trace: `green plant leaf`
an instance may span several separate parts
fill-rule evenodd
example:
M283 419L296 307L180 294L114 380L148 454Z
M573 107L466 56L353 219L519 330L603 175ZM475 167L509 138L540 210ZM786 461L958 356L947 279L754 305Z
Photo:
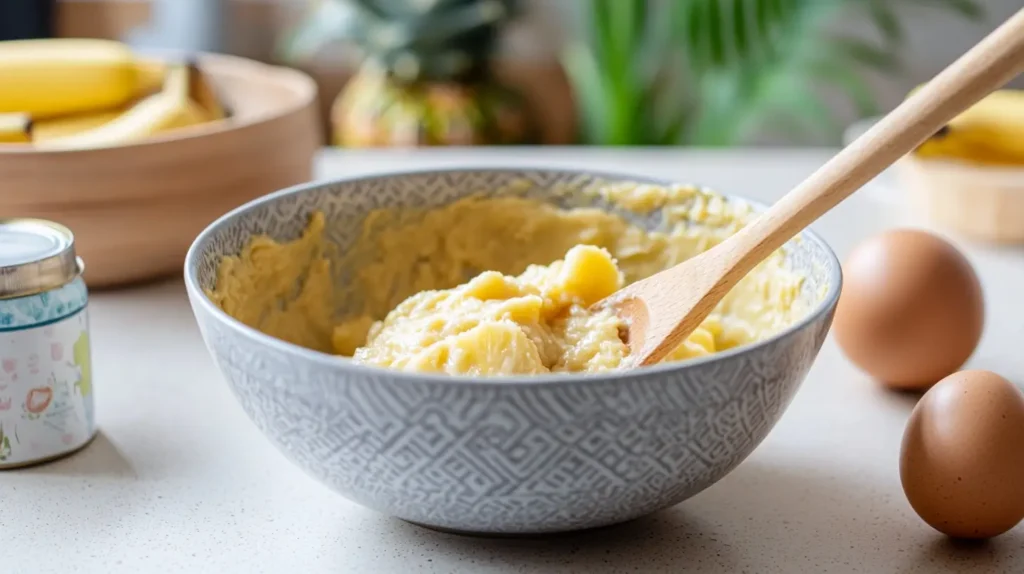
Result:
M641 39L633 62L638 80L648 86L656 82L666 67L676 65L678 39L676 38L678 25L682 18L680 13L687 9L689 0L680 0L675 2L670 2L652 10L645 8L645 20L637 31L637 36Z
M655 143L658 145L675 145L679 143L683 132L689 120L689 114L685 111L679 111L674 117L665 122L661 132L658 136Z
M609 50L613 43L613 38L611 27L612 15L610 11L610 4L605 0L589 0L591 19L593 26L593 40L598 60L604 65L611 65Z
M871 17L874 22L879 29L886 43L891 45L902 44L904 39L903 30L893 10L891 2L887 0L870 0L868 4L868 10Z
M634 119L638 96L636 87L638 71L633 68L637 50L634 29L636 25L633 21L637 14L631 4L613 0L591 0L592 11L591 18L594 23L600 51L594 51L598 55L595 60L608 91L604 96L605 116L602 120L606 127L605 134L607 143L614 145L624 145L630 141L632 131L637 129Z
M579 3L585 8L584 21L590 22L587 41L592 57L590 73L570 72L586 120L588 141L610 145L686 143L704 145L729 145L743 142L757 125L776 120L800 127L800 133L833 142L840 131L839 121L818 95L821 88L836 89L849 99L860 116L877 113L877 105L861 71L897 73L903 68L896 49L905 39L901 16L891 0L591 0ZM871 19L883 38L880 42L834 34L832 25L858 13ZM971 13L972 0L908 0L950 11L961 10ZM600 98L586 92L601 90Z
M694 125L690 131L691 144L706 146L726 146L736 143L745 121L744 113L751 108L750 103L757 100L759 93L758 83L764 76L752 79L724 70L709 72L701 79L700 104L694 118ZM753 82L753 87L747 83Z
M705 0L707 6L704 14L706 18L705 26L707 27L710 62L716 66L725 66L727 62L727 50L725 46L725 40L723 36L724 29L722 13L722 4L717 0Z
M938 8L943 7L952 10L961 16L974 21L980 20L985 14L985 10L979 3L972 0L913 0L915 3Z
M638 44L638 40L641 36L645 20L646 1L640 1L622 2L618 0L604 0L610 5L608 10L611 16L610 26L616 46L620 47L626 56L625 60L631 60L628 56Z
M732 47L734 52L742 59L748 59L748 51L750 48L750 41L748 23L747 4L747 0L732 0L730 17L732 26Z
M608 91L603 80L601 72L593 53L583 44L578 42L570 44L563 54L563 65L575 88L575 95L580 114L585 141L603 142L608 140L608 131L605 112L607 107L606 95Z
M815 93L810 85L794 77L791 81L779 81L774 88L779 91L779 95L774 98L775 105L771 108L769 113L794 119L797 125L802 126L803 132L813 137L822 137L834 140L841 132L841 127L832 113Z
M867 117L879 113L878 103L868 86L854 71L836 62L825 60L819 60L808 65L809 72L812 77L825 83L834 85L843 90L853 103L858 117Z
M790 0L767 0L769 18L777 24L786 21L792 7Z
M757 51L761 60L769 60L776 56L775 45L775 20L772 16L773 12L773 2L769 0L754 0L753 16L754 24L758 36Z
M695 73L699 74L701 70L706 70L712 66L711 47L711 32L706 25L705 8L709 5L703 0L689 0L679 8L679 28L684 31L685 36L679 39L690 67Z
M853 38L837 38L832 41L831 48L840 54L862 65L876 70L880 72L892 74L902 71L902 64L893 52L872 45L862 40Z

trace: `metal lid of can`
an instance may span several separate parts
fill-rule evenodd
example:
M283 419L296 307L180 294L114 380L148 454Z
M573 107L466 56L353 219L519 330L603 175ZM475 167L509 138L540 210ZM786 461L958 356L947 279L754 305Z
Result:
M73 233L65 226L45 220L26 218L0 218L0 299L27 296L60 287L75 279L83 270L82 261L76 257Z

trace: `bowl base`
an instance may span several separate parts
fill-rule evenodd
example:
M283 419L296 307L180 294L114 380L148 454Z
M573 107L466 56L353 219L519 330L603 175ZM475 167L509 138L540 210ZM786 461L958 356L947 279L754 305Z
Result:
M461 536L479 538L504 539L528 539L547 538L568 537L576 535L587 534L615 528L643 519L651 515L644 515L617 522L600 526L545 532L495 532L466 530L430 525L410 520L399 519L412 525L437 532Z

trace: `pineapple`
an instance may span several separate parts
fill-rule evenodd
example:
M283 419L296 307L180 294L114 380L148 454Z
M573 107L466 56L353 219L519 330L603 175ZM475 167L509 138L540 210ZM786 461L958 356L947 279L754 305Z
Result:
M487 145L536 143L536 127L525 101L514 91L498 82L490 72L489 58L498 39L501 26L512 16L514 0L350 0L356 16L349 28L351 37L364 53L364 63L338 96L332 108L334 144L346 147Z

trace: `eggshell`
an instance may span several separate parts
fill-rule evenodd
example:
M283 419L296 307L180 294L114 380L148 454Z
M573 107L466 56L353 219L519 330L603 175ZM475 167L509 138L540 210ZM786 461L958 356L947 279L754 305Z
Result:
M843 264L844 283L833 326L834 337L847 358L868 374L892 388L923 390L960 368L973 353L981 337L984 321L984 303L981 285L969 261L952 245L936 235L921 230L899 229L878 234L857 245Z
M995 373L978 370L966 370L947 377L934 386L919 400L906 425L900 455L900 478L909 503L921 518L935 529L952 537L967 538L988 538L1004 533L1024 519L1024 394L1010 382Z

